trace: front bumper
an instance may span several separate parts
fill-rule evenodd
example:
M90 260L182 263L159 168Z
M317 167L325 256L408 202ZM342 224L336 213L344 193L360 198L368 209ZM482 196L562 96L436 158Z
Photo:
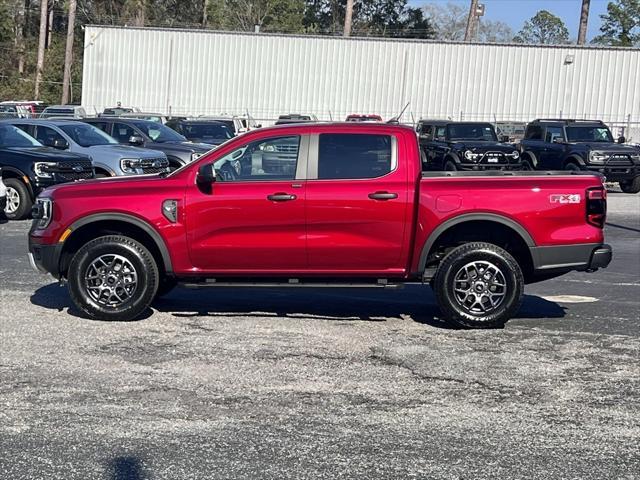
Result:
M607 181L612 182L629 181L633 180L636 176L640 176L640 165L611 165L601 166L589 164L586 167L588 171L597 172L605 176Z
M513 163L484 163L466 162L462 162L456 166L463 171L481 171L504 170L521 170L522 166L521 162Z
M34 243L31 237L29 239L29 260L32 268L41 273L49 273L57 279L59 279L61 274L59 270L61 253L62 253L62 244L55 244L51 245Z

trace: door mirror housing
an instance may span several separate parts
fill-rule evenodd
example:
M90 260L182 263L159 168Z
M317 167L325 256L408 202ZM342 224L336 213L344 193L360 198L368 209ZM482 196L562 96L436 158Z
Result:
M617 141L621 144L626 143L626 138L624 136L620 136Z
M134 135L129 137L128 142L130 145L139 146L144 145L144 140L141 136L137 135Z
M554 137L553 139L553 143L564 143L564 139L561 137Z
M500 142L503 143L508 143L510 141L510 137L507 135L501 135L500 138Z
M210 163L205 163L199 167L197 177L197 183L205 185L209 185L216 181L216 175L214 165Z
M62 139L54 139L56 140L48 141L47 140L46 145L60 150L64 150L68 148L69 146L68 142L66 140Z

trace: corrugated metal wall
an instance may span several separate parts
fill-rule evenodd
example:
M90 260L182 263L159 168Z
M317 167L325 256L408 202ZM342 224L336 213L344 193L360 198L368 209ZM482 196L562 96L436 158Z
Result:
M330 37L315 37L158 29L106 27L86 27L85 36L82 104L92 112L120 102L152 112L183 114L251 113L255 118L272 119L283 113L314 113L321 119L343 119L349 113L378 113L387 118L396 115L406 103L411 102L403 121L426 117L446 117L485 120L529 120L538 116L595 117L611 122L640 121L640 50L566 47L540 47L509 45L488 45Z

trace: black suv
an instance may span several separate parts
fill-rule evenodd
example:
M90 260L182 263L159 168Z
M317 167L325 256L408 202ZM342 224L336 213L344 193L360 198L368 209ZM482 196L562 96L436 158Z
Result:
M121 144L144 147L145 148L164 152L169 160L170 168L174 170L194 160L215 147L211 144L193 143L172 129L160 123L149 120L119 117L115 118L101 117L99 118L89 118L81 120L100 129L115 139Z
M492 124L483 122L459 122L439 120L420 120L416 126L422 154L423 169L440 171L473 170L516 170L521 168L520 155L515 145L507 143L508 138L502 138L500 142Z
M568 170L572 171L587 170L603 173L608 181L619 182L621 189L626 193L640 193L640 149L629 145L622 145L626 140L621 136L616 144L609 129L603 122L596 120L538 119L528 124L524 138L520 144L522 151L523 167L527 169L558 170Z
M8 219L23 219L29 215L35 198L44 188L56 184L78 180L93 178L94 174L91 160L88 156L58 150L54 148L46 147L20 129L2 121L0 125L0 167L2 171L2 176L7 189L5 213Z

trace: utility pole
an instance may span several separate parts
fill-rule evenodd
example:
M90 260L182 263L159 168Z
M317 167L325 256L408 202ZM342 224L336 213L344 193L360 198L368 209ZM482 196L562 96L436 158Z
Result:
M464 41L467 42L471 41L473 37L474 28L477 17L478 0L471 0L471 3L465 32Z
M584 45L586 41L587 30L588 20L590 5L590 0L582 0L581 14L580 16L579 29L577 43L579 45Z
M69 103L69 97L71 78L71 68L73 57L73 49L76 11L77 5L77 0L69 0L68 23L65 54L62 97L61 102L62 105Z
M210 5L210 0L204 0L203 12L202 21L202 26L205 27L207 26L209 3Z
M36 75L34 93L34 99L39 101L40 95L40 86L43 74L45 48L47 36L48 12L48 0L41 0L40 19L39 42L38 46L37 61Z
M346 37L349 37L351 33L353 12L354 0L347 0L346 10L345 15L344 31L343 35Z

